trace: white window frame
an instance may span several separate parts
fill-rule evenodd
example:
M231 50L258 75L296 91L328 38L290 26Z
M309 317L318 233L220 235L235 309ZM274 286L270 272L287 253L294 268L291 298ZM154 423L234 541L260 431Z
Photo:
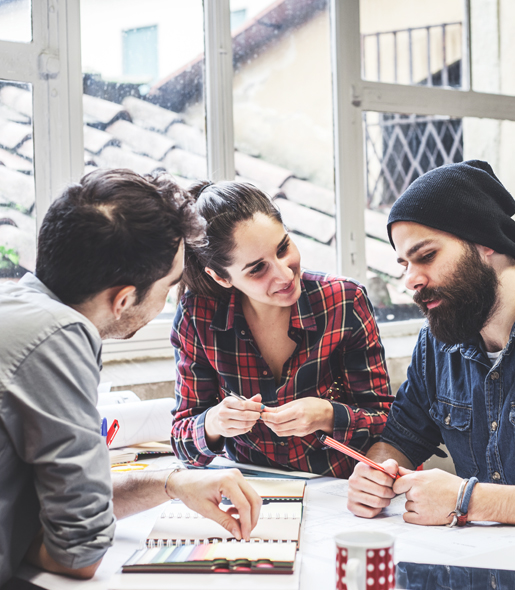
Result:
M33 108L34 172L36 199L36 221L38 230L51 201L68 182L80 178L84 169L83 140L82 77L80 57L80 19L79 0L68 0L64 2L56 0L32 0L32 41L28 43L0 41L0 79L32 84Z
M337 253L337 270L366 284L365 229L365 171L362 111L485 118L515 121L515 97L472 91L470 79L470 0L464 0L463 71L464 89L456 90L368 81L361 78L360 24L359 0L330 0L330 13L333 91ZM33 88L34 164L37 222L38 229L49 205L66 183L80 179L84 169L83 142L82 82L80 35L80 0L33 0L33 42L25 43L0 41L0 79L31 83ZM209 178L215 180L234 178L234 144L232 86L232 49L229 0L204 0L205 49L206 61L205 94ZM170 321L157 319L128 341L105 341L104 360L164 356L174 354L169 343ZM406 327L397 321L388 331L390 336L406 335Z

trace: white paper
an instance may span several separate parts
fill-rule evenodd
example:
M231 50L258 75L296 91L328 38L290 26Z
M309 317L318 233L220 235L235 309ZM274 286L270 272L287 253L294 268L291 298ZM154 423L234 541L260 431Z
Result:
M171 398L154 399L135 403L113 404L99 407L100 418L107 418L108 428L116 418L120 427L110 448L117 448L149 442L170 440L172 419L171 412L175 407L175 399Z
M129 390L125 390L123 391L109 391L103 392L99 391L98 398L97 407L116 404L129 403L136 403L141 401L139 397L133 392Z

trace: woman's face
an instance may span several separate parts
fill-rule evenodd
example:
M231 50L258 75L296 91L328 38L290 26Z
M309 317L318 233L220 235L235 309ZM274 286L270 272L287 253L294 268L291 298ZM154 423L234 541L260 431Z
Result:
M232 253L233 263L226 269L231 277L227 281L213 276L212 271L208 273L222 285L228 287L232 285L241 291L252 301L268 305L284 307L290 306L297 301L301 294L300 279L300 255L296 246L292 241L282 225L276 220L258 212L252 219L241 223L237 226L234 235L235 248Z

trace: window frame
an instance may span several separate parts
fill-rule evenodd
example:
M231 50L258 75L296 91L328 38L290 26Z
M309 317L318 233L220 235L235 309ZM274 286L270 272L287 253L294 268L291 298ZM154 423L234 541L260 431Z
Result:
M470 0L464 0L463 53L463 86L461 90L396 84L363 80L361 75L360 25L359 0L329 0L333 91L337 258L337 272L366 284L365 229L365 168L362 119L363 111L484 118L515 121L515 97L472 90L471 75ZM0 41L0 79L32 83L33 93L34 166L37 224L38 230L49 205L66 183L78 180L84 171L83 138L82 79L80 36L80 0L32 0L33 40L29 43ZM230 0L204 0L205 53L206 67L205 83L206 135L209 178L214 181L235 178L232 79L232 43L230 25ZM110 360L173 355L169 341L170 321L157 319L144 328L130 341L105 341L103 358ZM401 321L388 330L390 336L406 334Z

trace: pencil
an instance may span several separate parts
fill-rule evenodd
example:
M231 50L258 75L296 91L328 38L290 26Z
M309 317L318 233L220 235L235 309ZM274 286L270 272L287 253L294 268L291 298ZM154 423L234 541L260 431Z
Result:
M358 461L362 462L375 469L381 471L396 480L401 476L398 473L394 475L385 470L382 466L355 450L343 444L324 434L320 438L321 442L345 454Z

